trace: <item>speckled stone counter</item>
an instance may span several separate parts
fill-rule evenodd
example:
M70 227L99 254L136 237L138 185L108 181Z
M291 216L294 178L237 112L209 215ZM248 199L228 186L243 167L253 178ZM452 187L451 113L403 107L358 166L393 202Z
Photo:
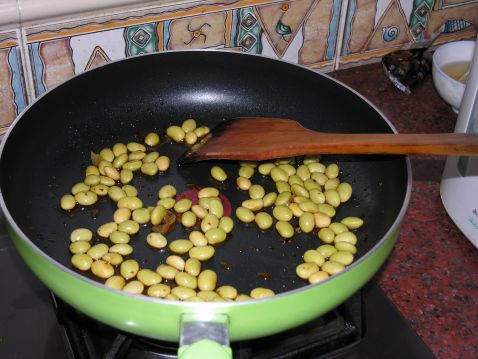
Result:
M442 205L439 189L445 158L437 156L411 156L413 173L413 187L410 205L402 227L401 234L392 254L380 274L379 283L390 299L438 358L478 358L478 251L462 234L450 218ZM444 132L453 132L457 116L435 91L431 76L416 88L410 96L395 89L384 73L381 64L374 64L335 72L330 75L358 91L382 111L395 126L399 132L407 133Z

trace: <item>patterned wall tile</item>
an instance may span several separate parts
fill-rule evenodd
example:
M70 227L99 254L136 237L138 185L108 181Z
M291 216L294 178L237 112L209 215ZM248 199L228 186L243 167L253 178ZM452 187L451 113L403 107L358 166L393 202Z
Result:
M345 22L340 61L340 67L356 66L360 64L372 61L378 61L387 53L405 46L418 45L439 35L446 38L447 41L476 36L476 31L471 24L478 19L478 0L467 1L459 0L348 0L348 9Z
M17 31L8 31L0 33L0 134L4 133L16 117L27 105L27 93L22 66L20 44L18 40L19 36Z

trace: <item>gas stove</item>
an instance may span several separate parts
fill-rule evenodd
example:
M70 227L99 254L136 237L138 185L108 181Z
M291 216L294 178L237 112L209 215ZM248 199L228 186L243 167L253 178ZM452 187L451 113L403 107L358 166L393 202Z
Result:
M2 226L0 233L0 285L2 292L0 299L0 358L27 358L120 359L176 358L177 343L162 342L129 335L94 320L77 311L51 294L34 276L23 262L7 237ZM325 315L301 326L272 336L244 342L231 343L235 359L262 358L415 358L426 359L435 357L412 329L408 323L396 310L373 279L360 291L339 307ZM160 317L157 325L161 325Z

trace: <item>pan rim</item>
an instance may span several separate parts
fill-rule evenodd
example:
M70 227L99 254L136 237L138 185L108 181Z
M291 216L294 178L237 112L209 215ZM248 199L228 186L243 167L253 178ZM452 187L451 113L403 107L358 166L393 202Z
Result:
M236 307L274 300L315 288L349 272L358 266L387 241L394 232L398 230L404 218L411 198L412 174L411 162L409 156L403 156L406 162L407 178L406 192L400 209L394 221L382 238L362 256L344 270L319 283L313 284L307 284L302 287L279 293L271 297L256 299L251 299L238 302L196 302L174 301L150 297L145 295L133 294L110 288L79 273L55 260L39 248L21 229L13 218L7 207L3 195L2 188L0 185L0 208L7 222L21 239L25 243L38 255L60 270L77 279L81 280L102 290L134 299L144 300L159 304L190 308L199 308L203 306L210 308L225 308ZM210 53L227 54L231 56L256 57L266 61L277 61L309 71L317 76L323 76L348 90L357 96L379 114L393 132L398 133L395 127L385 115L372 102L349 86L324 73L319 72L300 64L293 63L282 59L275 59L256 54L239 53L227 50L198 49L186 50L182 49L162 52L143 54L137 56L116 60L99 67L75 75L54 87L46 91L31 102L14 120L5 134L0 144L0 162L2 158L3 152L9 137L18 123L28 110L45 96L56 90L74 78L122 61L132 61L136 58L147 56L167 56L172 53L206 52Z

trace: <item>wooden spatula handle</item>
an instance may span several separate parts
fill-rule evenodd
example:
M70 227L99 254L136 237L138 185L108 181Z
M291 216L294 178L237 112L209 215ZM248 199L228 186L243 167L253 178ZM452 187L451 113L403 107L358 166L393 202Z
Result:
M307 145L310 149L310 153L333 153L378 154L424 154L447 155L476 155L478 152L478 134L464 133L411 134L330 134L317 133L310 131L310 138L308 138ZM325 136L327 137L327 141L323 141Z

